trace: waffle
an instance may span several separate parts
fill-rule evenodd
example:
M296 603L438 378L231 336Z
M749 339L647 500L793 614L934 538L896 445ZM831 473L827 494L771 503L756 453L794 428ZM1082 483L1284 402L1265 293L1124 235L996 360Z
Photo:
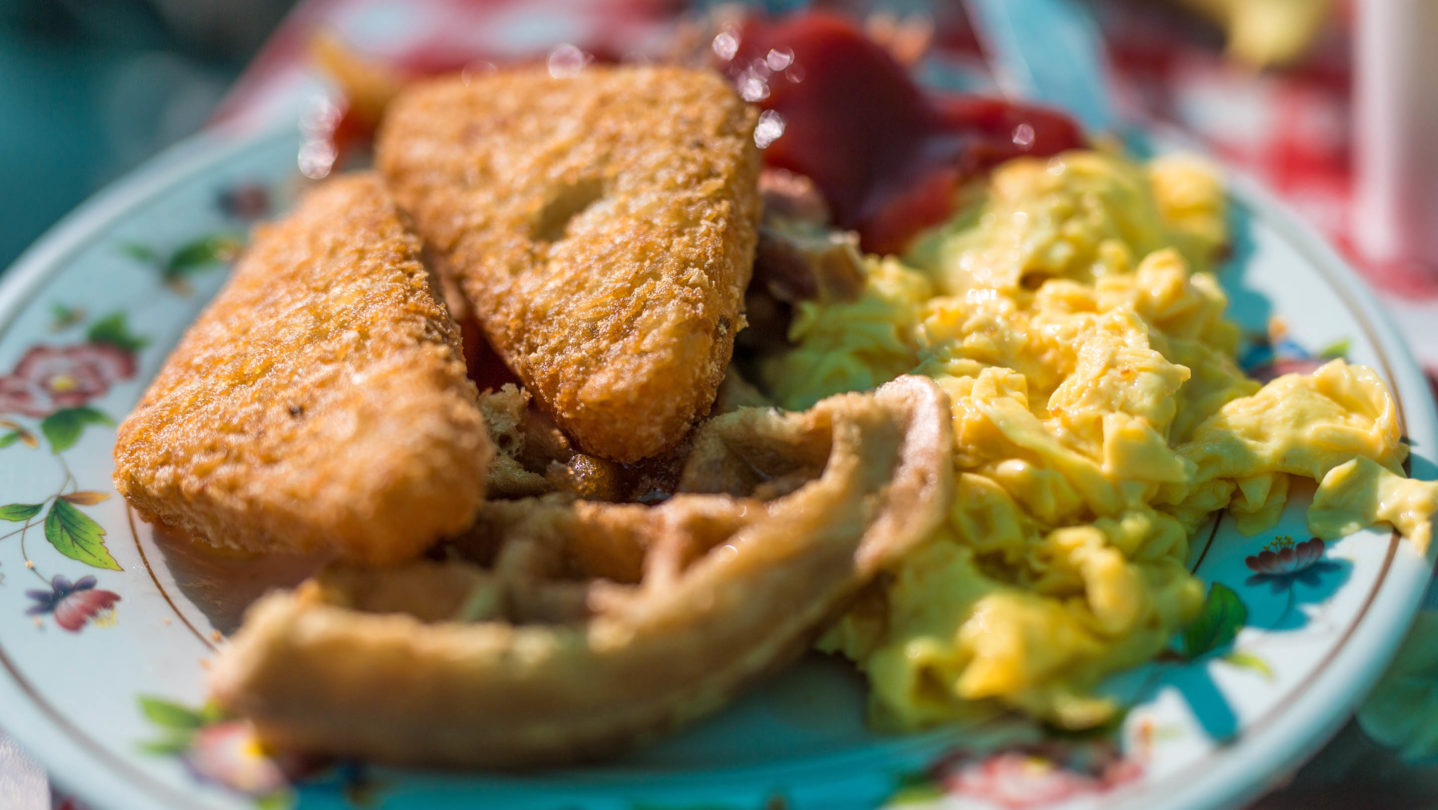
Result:
M859 589L939 526L952 495L952 430L946 394L926 378L902 377L869 394L835 395L802 414L746 407L700 425L676 495L658 506L580 501L561 495L488 503L474 529L443 549L446 557L385 571L334 567L293 593L271 594L253 607L243 627L212 667L212 693L221 704L252 719L265 742L283 749L357 756L398 764L519 768L606 758L714 711L751 682L795 660Z

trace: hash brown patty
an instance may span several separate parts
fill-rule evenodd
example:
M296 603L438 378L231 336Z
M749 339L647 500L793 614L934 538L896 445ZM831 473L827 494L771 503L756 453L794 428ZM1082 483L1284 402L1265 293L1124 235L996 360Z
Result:
M462 358L460 336L431 275L419 261L419 241L407 231L382 184L371 174L331 180L307 196L292 215L279 223L260 227L229 282L188 331L117 435L114 483L144 519L213 545L257 552L327 552L360 564L388 565L414 557L443 535L467 528L483 499L485 475L493 451Z
M743 295L751 274L760 201L757 185L761 159L752 137L755 115L716 73L671 67L590 67L573 76L556 78L541 68L435 80L411 87L390 105L377 139L377 163L396 199L436 257L437 271L456 277L491 344L553 419L587 452L624 463L650 457L676 444L696 420L707 414L732 353L734 334L743 327Z

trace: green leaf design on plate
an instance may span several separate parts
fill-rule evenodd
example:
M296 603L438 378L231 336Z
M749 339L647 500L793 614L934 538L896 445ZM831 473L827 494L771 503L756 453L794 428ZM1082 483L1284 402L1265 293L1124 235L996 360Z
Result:
M1356 714L1363 731L1377 743L1395 749L1404 760L1413 764L1429 764L1438 752L1438 723L1432 722L1438 711L1438 611L1426 610L1419 613L1407 638L1392 664Z
M90 342L108 344L127 352L136 352L149 343L148 339L135 335L130 331L126 313L118 310L94 322L87 332L87 338Z
M1321 358L1330 359L1345 358L1348 354L1351 347L1351 341L1347 338L1342 338L1327 345L1319 350L1318 355Z
M44 524L44 536L61 554L96 568L115 570L123 570L111 555L104 543L105 531L99 524L66 501L57 499L52 505Z
M134 242L124 242L119 247L119 252L123 255L141 262L149 264L158 264L160 257L154 249L145 244Z
M213 701L207 701L197 710L206 725L217 723L226 720L232 719L234 717L218 704Z
M15 522L23 522L37 514L43 509L43 504L18 504L0 505L0 520Z
M0 428L9 429L7 433L0 435L0 450L19 442L32 449L39 447L39 440L35 435L18 423L8 419L0 419Z
M185 753L194 744L190 735L175 735L152 741L142 742L139 746L140 751L147 754L163 756L173 756Z
M1247 607L1233 589L1216 582L1211 585L1199 616L1182 631L1181 641L1184 654L1188 659L1193 660L1228 645L1236 638L1238 632L1246 623L1248 616Z
M114 425L114 421L102 412L87 406L59 410L47 416L40 425L40 429L51 445L53 452L58 454L72 447L78 440L85 426L91 424Z
M1272 680L1274 675L1271 669L1264 659L1252 653L1235 650L1223 656L1222 660L1229 664L1254 671L1261 675L1268 680Z
M51 331L59 331L80 322L84 316L84 310L68 306L57 302L51 305L51 312L52 318Z
M164 728L185 731L192 731L200 728L207 724L207 717L203 714L177 703L160 698L141 695L137 699L141 711L150 722Z
M174 281L214 264L225 263L234 259L243 244L241 239L231 234L219 234L206 236L187 243L176 249L162 269L162 274L165 280Z
M292 794L288 791L278 791L273 793L257 798L255 804L256 810L288 810L294 806L294 800Z

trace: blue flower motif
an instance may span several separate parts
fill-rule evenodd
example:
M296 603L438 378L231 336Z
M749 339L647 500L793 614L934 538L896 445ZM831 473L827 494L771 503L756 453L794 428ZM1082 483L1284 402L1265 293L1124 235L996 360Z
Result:
M95 588L97 581L94 576L85 576L72 583L63 575L56 575L51 580L49 590L28 590L25 595L36 603L26 610L26 615L37 616L53 614L57 624L67 631L78 632L86 623L99 614L113 610L114 604L120 600L120 596L114 592Z

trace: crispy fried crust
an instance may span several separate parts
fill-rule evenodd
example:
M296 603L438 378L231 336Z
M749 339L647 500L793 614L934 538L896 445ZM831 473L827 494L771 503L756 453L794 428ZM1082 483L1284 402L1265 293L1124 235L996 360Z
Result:
M413 557L442 535L467 527L483 499L484 476L492 451L462 360L459 333L440 299L432 277L417 259L419 247L376 178L366 175L333 180L308 196L286 221L260 228L228 284L189 330L117 436L114 484L144 518L211 544L255 551L334 551L346 559L365 564L390 564Z
M782 414L769 408L738 410L702 425L683 481L706 492L679 495L659 506L576 502L559 497L487 504L476 532L459 542L495 548L456 548L485 564L424 562L386 573L336 568L294 594L272 594L253 606L242 629L211 669L213 694L224 705L253 719L263 738L278 747L429 765L523 767L608 756L717 709L753 680L792 661L857 590L940 525L953 494L952 428L946 395L928 379L904 376L873 393L836 395L803 414Z
M377 161L400 205L408 211L444 273L456 274L492 345L556 421L587 452L626 463L654 455L675 444L712 403L743 321L742 302L751 271L759 209L759 155L752 139L754 115L716 74L677 68L591 68L572 78L555 79L542 71L507 72L469 79L450 78L415 86L391 105L378 137Z

